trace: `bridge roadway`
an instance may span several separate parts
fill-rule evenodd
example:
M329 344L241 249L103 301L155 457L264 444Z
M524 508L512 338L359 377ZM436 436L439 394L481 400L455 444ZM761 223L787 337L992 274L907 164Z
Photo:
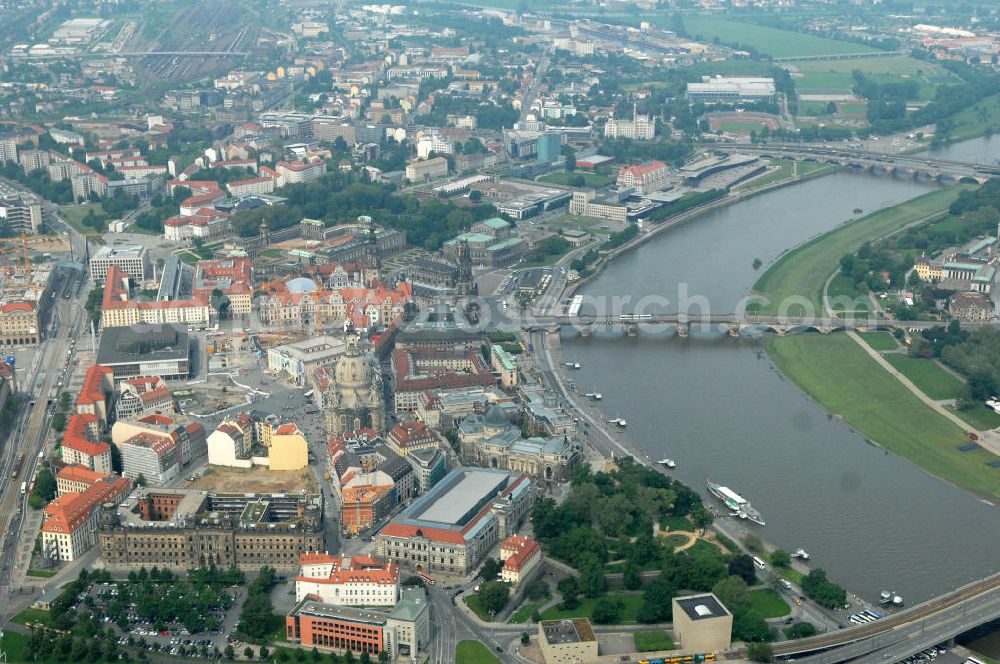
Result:
M994 574L918 605L874 622L799 640L774 644L774 656L812 664L830 664L851 660L872 664L885 660L898 661L933 645L945 642L974 627L1000 617L1000 574Z
M643 318L624 318L620 315L580 314L570 316L565 314L533 316L523 322L521 328L554 330L563 327L573 327L588 335L594 326L621 327L629 334L634 334L642 327L669 327L674 329L682 336L687 336L691 329L703 328L724 330L735 337L744 330L751 329L774 332L780 335L792 330L801 331L814 330L823 333L842 331L894 330L900 328L908 330L920 330L948 324L942 321L902 321L886 319L778 316L759 316L743 314L723 314L707 315L667 313L642 314ZM965 321L960 323L964 330L987 326L996 326L998 321Z
M724 152L749 153L777 157L797 159L823 160L836 163L864 165L892 170L900 168L923 172L935 171L961 177L969 177L980 179L1000 174L1000 165L987 165L911 155L882 153L859 150L851 150L827 145L788 143L770 143L761 145L743 144L721 144L712 148Z

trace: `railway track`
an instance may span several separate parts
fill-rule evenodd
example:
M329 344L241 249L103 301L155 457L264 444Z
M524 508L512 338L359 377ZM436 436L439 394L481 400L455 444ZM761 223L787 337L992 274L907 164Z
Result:
M984 579L977 581L898 613L875 622L792 642L774 645L774 655L780 656L830 648L850 643L888 632L898 627L912 623L951 608L985 593L1000 589L1000 574L995 574Z

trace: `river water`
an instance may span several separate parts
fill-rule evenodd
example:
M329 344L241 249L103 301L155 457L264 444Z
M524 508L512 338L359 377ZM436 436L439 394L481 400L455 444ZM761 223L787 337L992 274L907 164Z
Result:
M768 521L759 534L789 552L801 546L813 554L812 562L851 591L873 601L882 589L899 592L912 604L998 570L996 544L1000 526L1000 510L874 446L801 393L773 367L759 342L705 333L684 340L665 334L625 338L620 330L597 330L590 339L564 333L563 356L583 366L572 374L581 392L602 391L604 414L628 419L628 436L654 459L669 456L678 462L676 477L704 493L706 478L727 485L748 497ZM661 308L675 310L684 283L689 297L704 296L715 313L731 313L762 271L751 267L755 257L767 265L784 251L851 218L858 207L867 213L929 191L932 185L885 177L839 173L773 191L710 213L653 240L614 263L582 292L589 298L628 296L634 301L609 307L614 311L632 312L637 298L659 296L670 302Z

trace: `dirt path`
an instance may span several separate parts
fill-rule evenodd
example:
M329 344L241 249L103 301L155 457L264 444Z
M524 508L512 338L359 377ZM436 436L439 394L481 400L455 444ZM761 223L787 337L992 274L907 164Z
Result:
M727 552L725 547L714 537L714 533L709 532L705 532L700 535L698 533L689 531L681 531L661 530L659 522L654 522L654 537L666 537L674 535L681 535L687 538L686 542L674 548L674 552L680 552L688 549L694 546L700 539L716 546L724 553Z

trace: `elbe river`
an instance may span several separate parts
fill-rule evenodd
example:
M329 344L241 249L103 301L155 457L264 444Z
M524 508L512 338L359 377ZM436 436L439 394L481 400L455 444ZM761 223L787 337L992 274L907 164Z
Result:
M898 592L911 605L999 570L1000 509L873 445L804 395L772 366L759 340L730 338L720 333L693 334L687 341L663 334L625 338L620 329L597 329L590 339L564 332L563 359L582 363L571 375L579 392L601 391L600 409L609 417L625 417L628 436L655 460L665 456L678 461L674 476L705 494L706 479L728 486L748 498L766 519L766 527L742 524L788 552L802 547L812 555L812 566L824 568L832 579L871 601L883 590ZM614 262L581 292L588 298L631 297L610 310L631 313L639 297L666 298L656 309L674 310L684 287L688 299L702 296L714 313L731 313L762 272L783 252L850 219L902 202L932 189L936 185L891 177L840 172L766 193L707 214L661 235ZM991 163L1000 146L1000 137L962 142L937 153L940 158ZM764 263L758 271L752 267L755 257Z

